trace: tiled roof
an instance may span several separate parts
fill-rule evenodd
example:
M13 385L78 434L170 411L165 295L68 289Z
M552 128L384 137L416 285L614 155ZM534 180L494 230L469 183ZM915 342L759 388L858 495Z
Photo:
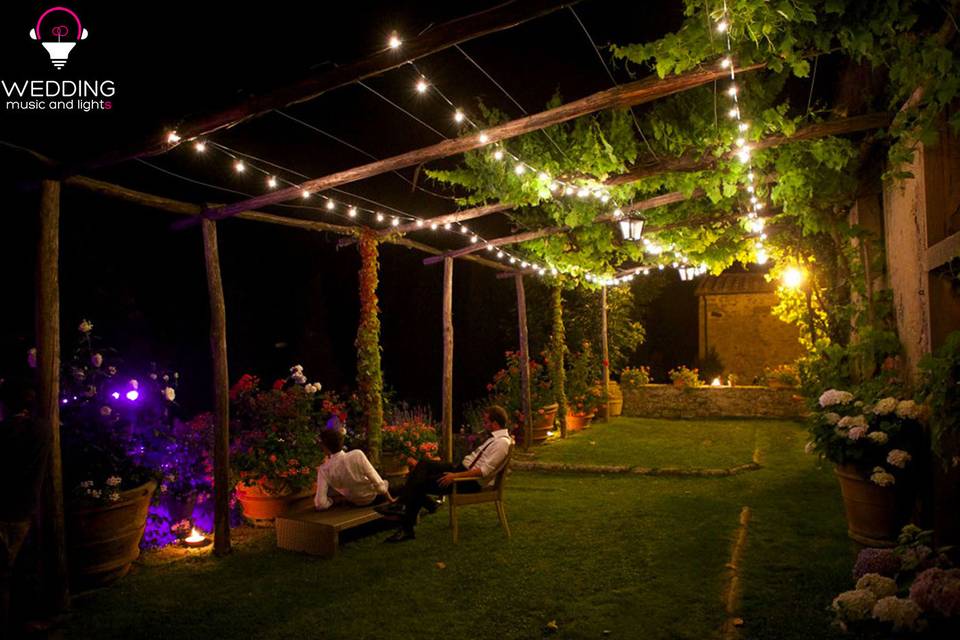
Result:
M731 295L740 294L773 293L776 289L776 285L771 282L767 282L763 274L757 273L731 273L718 276L708 276L699 283L695 291L696 296L711 295Z

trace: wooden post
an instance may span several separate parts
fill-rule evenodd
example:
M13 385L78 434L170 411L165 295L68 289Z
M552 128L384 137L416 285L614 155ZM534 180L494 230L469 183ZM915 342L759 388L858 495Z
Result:
M454 342L452 310L453 258L444 258L443 300L443 369L442 392L442 441L445 460L451 463L453 459L453 355Z
M552 308L551 361L551 381L553 385L554 394L558 405L558 414L560 422L561 437L565 438L567 434L566 418L567 408L565 385L565 357L566 347L565 328L563 323L562 304L562 288L557 284L552 290Z
M213 367L214 445L214 554L219 555L229 554L231 550L229 519L229 498L231 489L229 482L229 381L227 353L225 304L220 267L216 223L209 220L202 220L202 230L210 309L210 342Z
M606 403L606 409L604 413L603 419L604 423L610 420L610 408L609 385L610 380L609 359L608 327L607 308L607 287L603 286L601 292L601 307L602 355L604 395Z
M374 231L370 229L362 229L358 245L361 258L359 281L360 310L357 337L355 345L357 350L357 384L358 394L366 423L367 455L374 466L379 465L381 457L383 413L383 377L381 364L380 325L377 293L379 258L379 243Z
M60 358L59 252L60 184L56 181L42 180L39 214L40 222L37 262L37 289L36 328L38 383L37 396L37 416L42 428L48 431L50 438L50 454L44 485L41 515L41 535L43 543L42 567L45 593L51 615L65 611L69 605L69 597L65 534L65 523L60 435L59 392Z
M532 440L532 417L530 383L529 354L525 293L522 274L516 274L515 280L517 295L517 300L519 335L521 390L521 408L524 418L523 430L524 436L523 450L528 450Z

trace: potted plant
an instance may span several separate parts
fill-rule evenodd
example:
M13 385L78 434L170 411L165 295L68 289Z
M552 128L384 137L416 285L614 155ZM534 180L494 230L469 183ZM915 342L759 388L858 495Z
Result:
M592 346L589 341L584 341L579 351L571 354L568 360L570 366L567 375L567 390L568 402L567 429L568 433L582 429L588 426L599 408L605 401L602 384L597 381L597 374L600 368L599 363L592 351Z
M807 445L807 452L815 452L834 463L844 501L850 538L862 543L874 546L891 546L910 514L912 506L912 470L923 450L922 408L912 400L886 396L867 403L844 390L829 389L820 395L810 422L811 441Z
M391 411L386 424L382 430L382 447L381 464L383 475L388 481L406 476L409 472L409 468L422 459L438 460L439 447L436 427L427 410L402 407Z
M542 362L535 359L529 359L531 403L533 418L532 428L533 432L532 441L535 444L543 442L554 427L556 416L559 406L556 402L545 354ZM507 366L496 373L493 380L487 387L490 397L490 403L503 406L514 419L516 424L515 435L520 442L524 436L524 416L522 411L519 352L506 351Z
M766 385L772 389L793 389L798 387L800 383L798 372L796 367L792 365L780 365L772 369L765 370L764 378Z
M322 450L318 441L319 429L319 384L308 384L301 366L292 367L288 379L277 380L271 389L262 389L258 378L249 374L242 376L230 391L233 413L231 425L231 464L237 479L236 492L245 517L256 525L268 525L294 501L313 493L315 482L315 467L322 461Z
M690 369L685 366L680 366L669 371L669 376L674 387L678 389L684 390L703 386L703 382L699 377L699 370L696 368Z
M79 326L79 341L71 359L66 362L61 382L61 440L68 561L71 583L75 589L84 589L106 585L125 575L139 554L139 545L144 532L149 504L157 485L155 471L144 464L137 436L139 430L153 427L153 420L166 415L165 396L155 397L160 391L155 384L142 387L137 379L126 379L112 362L112 352L95 346L92 334L93 324L85 319ZM149 400L161 406L159 412L146 412L141 409L149 393Z
M866 548L859 552L853 571L855 588L839 594L832 603L836 626L843 630L873 637L889 637L892 633L899 637L914 633L929 637L956 637L960 631L960 569L955 568L945 548L937 549L932 542L932 531L921 531L917 526L907 525L900 533L895 549Z
M649 367L642 366L637 368L625 367L620 374L620 384L627 389L635 389L641 386L650 384L651 380L649 373Z

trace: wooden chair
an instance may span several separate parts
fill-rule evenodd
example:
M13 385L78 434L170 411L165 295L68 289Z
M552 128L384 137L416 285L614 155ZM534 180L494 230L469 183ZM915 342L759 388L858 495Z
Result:
M457 485L461 482L475 482L475 479L461 479L454 482L452 492L449 497L450 509L450 524L454 543L458 542L459 535L457 508L463 506L494 502L500 524L505 532L508 539L511 537L503 502L503 492L505 479L514 448L511 444L506 458L501 467L496 473L495 478L491 486L478 492L466 493L458 492Z

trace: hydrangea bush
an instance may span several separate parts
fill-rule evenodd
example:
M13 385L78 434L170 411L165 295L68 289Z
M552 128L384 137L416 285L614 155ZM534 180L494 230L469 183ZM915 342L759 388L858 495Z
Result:
M886 396L867 401L848 391L830 388L820 395L810 421L811 440L806 447L808 453L817 453L837 465L854 464L878 486L892 486L914 466L916 457L924 451L922 422L924 415L922 406L909 399Z

